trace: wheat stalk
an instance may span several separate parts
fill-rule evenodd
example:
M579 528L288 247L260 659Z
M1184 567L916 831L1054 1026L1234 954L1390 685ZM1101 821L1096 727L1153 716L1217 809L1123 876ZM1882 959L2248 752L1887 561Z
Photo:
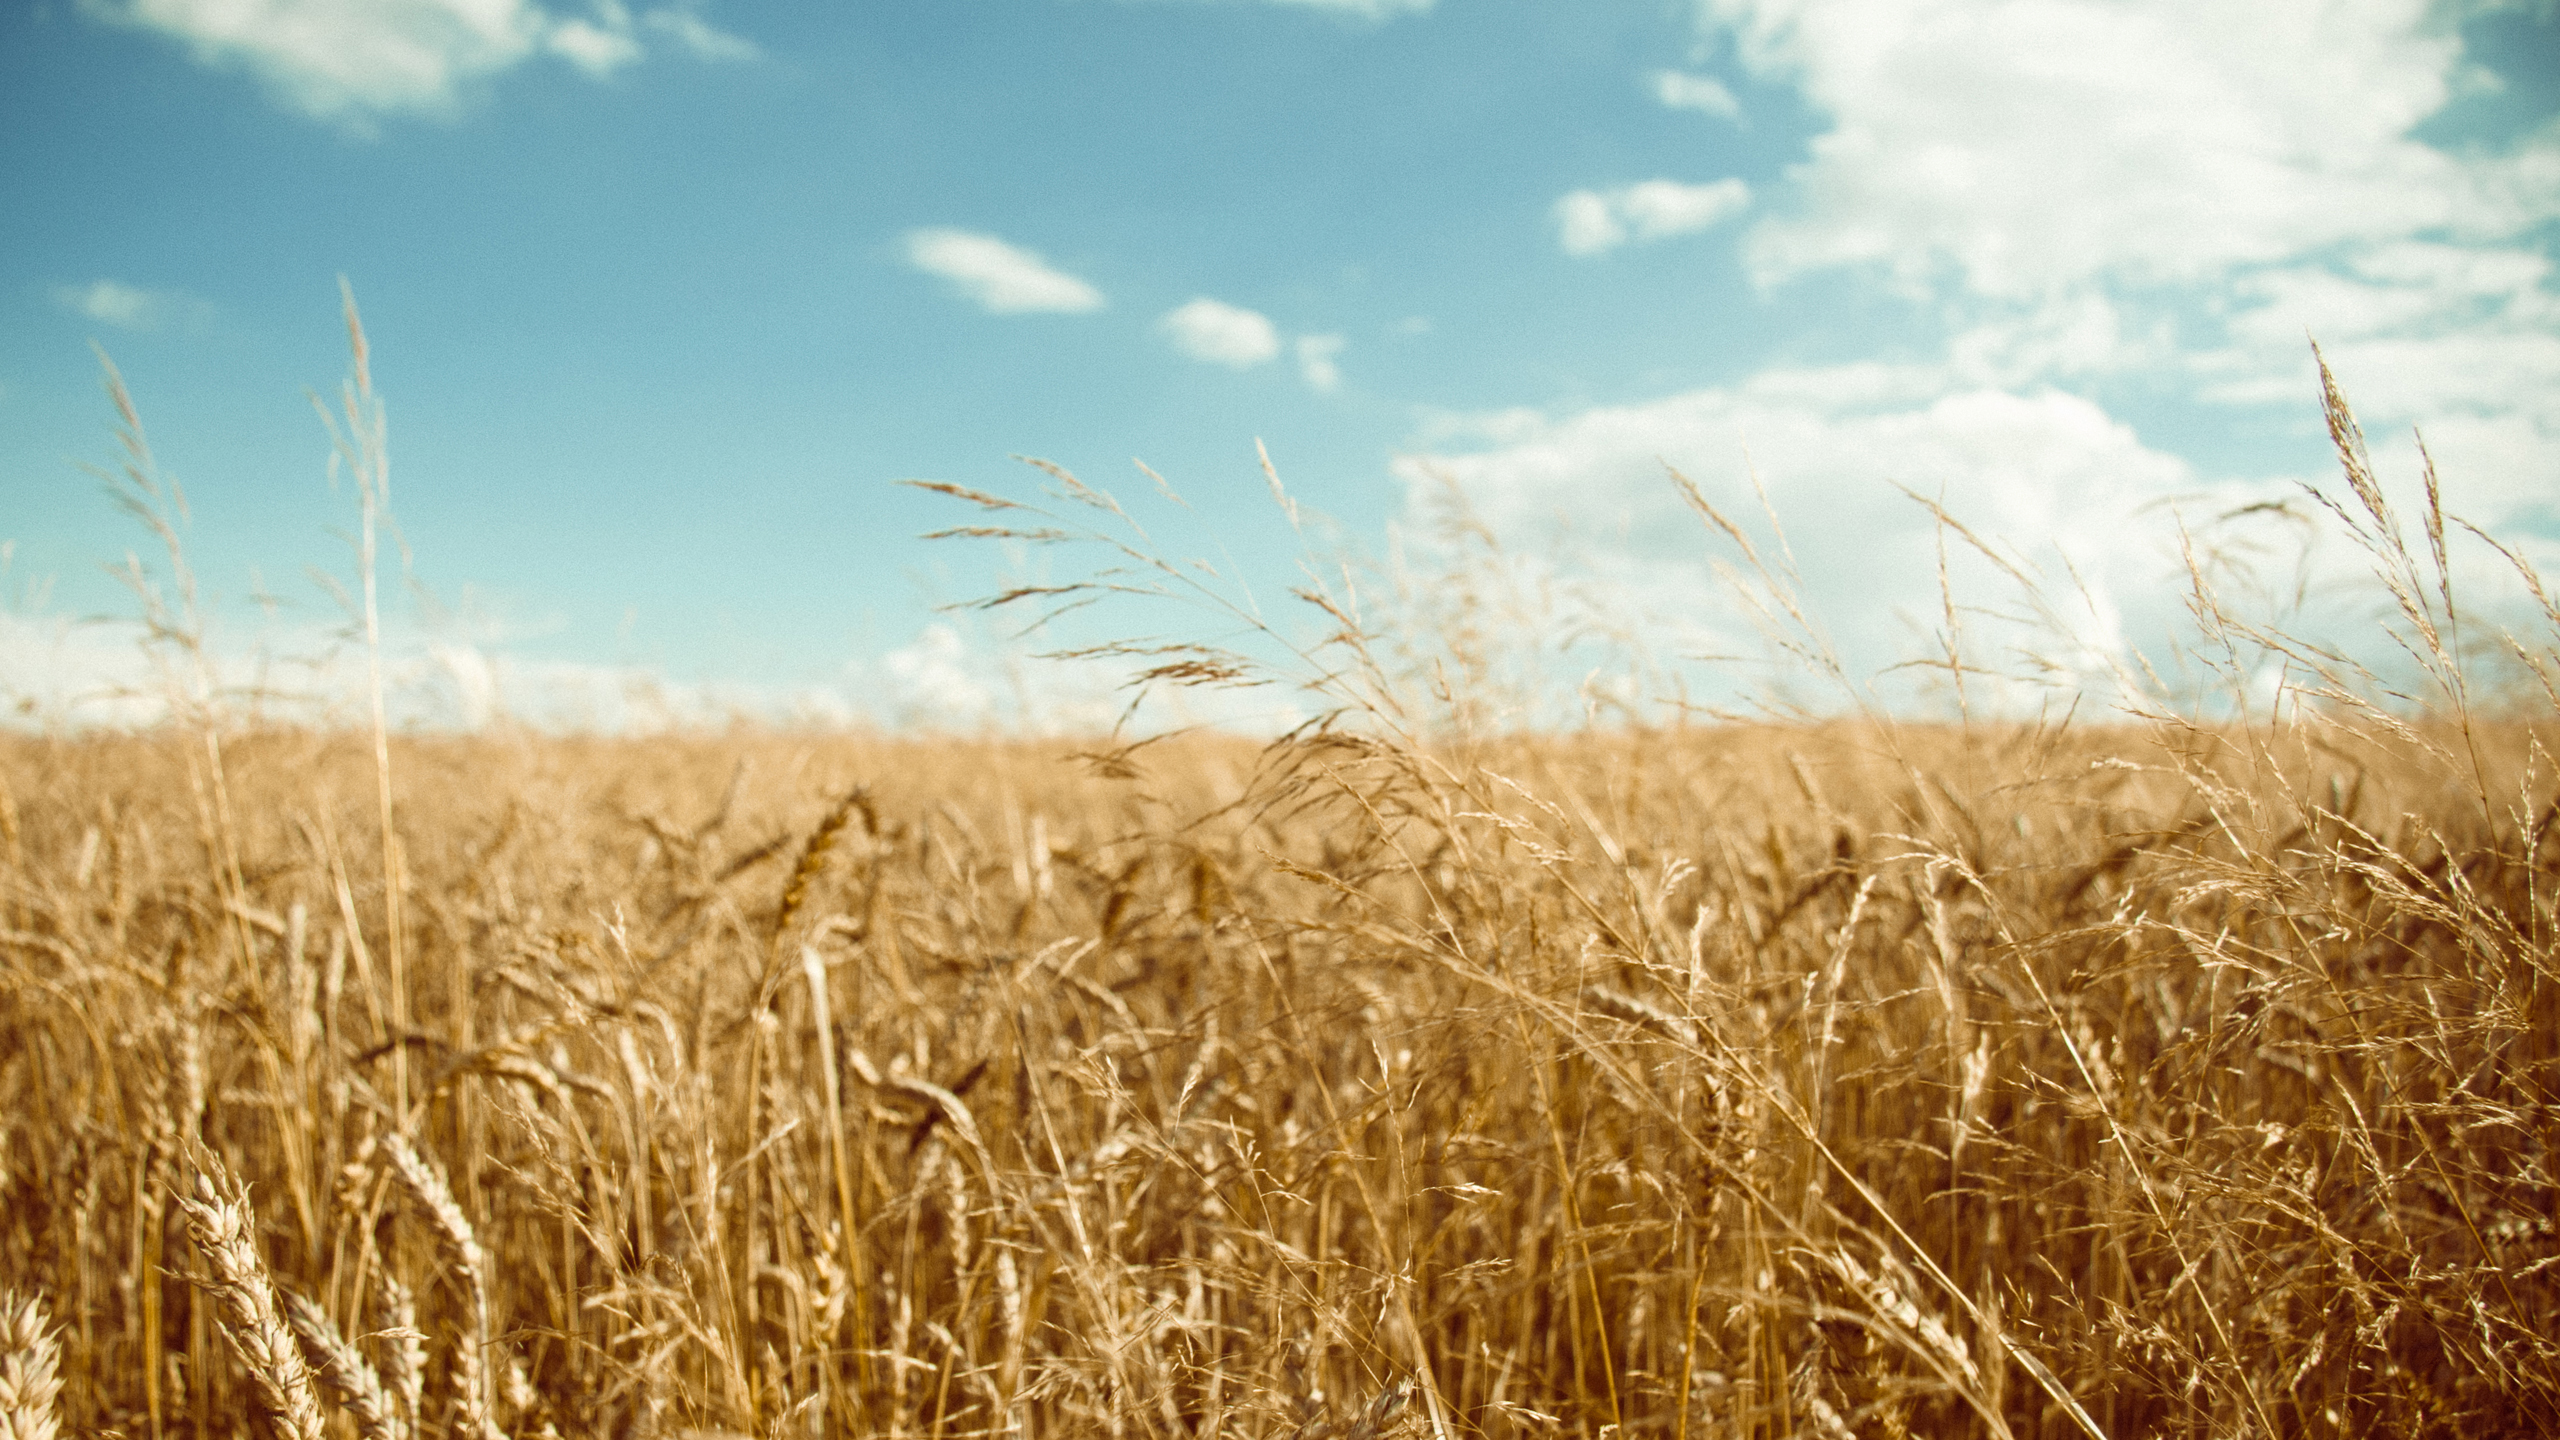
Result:
M355 1417L362 1440L406 1440L408 1431L383 1380L317 1303L288 1290L284 1296L287 1319L330 1393Z
M443 1250L462 1279L468 1311L467 1324L455 1339L451 1373L455 1434L481 1440L505 1440L494 1418L486 1255L441 1170L419 1153L404 1135L392 1134L382 1144L397 1177L432 1219Z
M417 1327L415 1300L409 1288L386 1270L381 1275L382 1306L386 1327L380 1337L384 1342L388 1386L399 1404L399 1414L414 1428L423 1413L426 1359L423 1333Z
M196 1194L177 1197L195 1244L212 1270L192 1279L214 1299L223 1331L247 1368L264 1408L286 1440L322 1440L322 1421L313 1377L279 1311L275 1289L255 1239L255 1217L245 1188L210 1150L192 1146Z

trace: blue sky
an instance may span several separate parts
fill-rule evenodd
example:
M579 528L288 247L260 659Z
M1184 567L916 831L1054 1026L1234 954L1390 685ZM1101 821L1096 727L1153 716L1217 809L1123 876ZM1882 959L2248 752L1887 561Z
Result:
M1599 597L1666 657L1745 649L1750 633L1661 467L1745 514L1761 477L1821 618L1862 673L1930 644L1943 619L1926 494L2065 582L2068 644L2098 668L2148 648L2176 611L2176 517L2195 523L2330 475L2305 335L2321 338L2394 474L2423 424L2458 511L2560 569L2560 19L2551 7L2360 0L2252 7L2159 0L977 0L837 7L512 0L52 0L0 13L0 539L10 543L3 684L53 711L113 680L127 641L74 619L131 610L99 567L141 539L78 467L113 453L92 341L115 357L193 511L187 538L227 656L314 647L336 613L307 568L344 573L353 499L328 485L326 437L304 397L345 373L336 277L353 283L390 407L395 514L436 608L396 607L405 675L448 718L567 709L611 722L637 685L679 703L964 724L1024 702L1082 715L1098 677L1020 678L996 632L933 608L984 591L1007 561L914 538L964 518L902 477L1024 492L1037 454L1132 499L1153 494L1132 457L1168 476L1194 508L1145 511L1164 540L1275 598L1296 548L1256 468L1259 437L1295 496L1371 555L1427 546L1439 478L1455 480L1525 573Z

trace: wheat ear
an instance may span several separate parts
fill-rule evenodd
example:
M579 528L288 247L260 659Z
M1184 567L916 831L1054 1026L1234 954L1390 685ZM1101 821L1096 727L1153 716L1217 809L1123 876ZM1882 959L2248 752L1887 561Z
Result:
M857 811L861 812L873 833L877 834L878 824L866 788L856 786L825 814L807 841L783 893L772 933L777 941L788 930L792 920L805 903L811 886L824 870L830 852Z
M47 1324L48 1316L40 1298L0 1289L0 1440L56 1440L60 1432L54 1404L61 1387L58 1376L59 1342Z
M320 1305L288 1290L283 1297L288 1322L333 1397L355 1417L362 1440L406 1440L407 1432L396 1412L390 1392L369 1362L342 1334Z
M285 1440L323 1440L322 1420L312 1375L279 1311L275 1290L254 1237L254 1214L245 1188L209 1150L194 1149L196 1195L177 1197L195 1244L212 1271L193 1280L214 1299L221 1328L249 1371L262 1403Z
M463 1281L469 1313L467 1324L456 1338L451 1374L454 1405L453 1434L473 1440L506 1440L493 1418L492 1377L489 1366L490 1323L486 1281L487 1257L440 1169L420 1154L403 1135L386 1136L383 1146L399 1179L433 1221L444 1251Z
M399 1412L408 1426L415 1427L423 1414L426 1359L423 1333L417 1327L416 1306L411 1290L386 1270L380 1273L381 1298L386 1328L379 1338L385 1342L387 1379L391 1390L399 1403Z
M1411 1398L1412 1386L1410 1380L1398 1379L1385 1386L1372 1400L1361 1417L1347 1432L1346 1440L1375 1440L1405 1407Z

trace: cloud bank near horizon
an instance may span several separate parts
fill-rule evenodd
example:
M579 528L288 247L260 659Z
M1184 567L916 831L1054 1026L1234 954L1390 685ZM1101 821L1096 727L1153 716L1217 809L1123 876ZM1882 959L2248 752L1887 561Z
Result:
M1923 325L1917 354L1841 364L1776 363L1735 383L1584 405L1501 408L1433 418L1397 468L1408 484L1407 524L1423 525L1446 478L1503 534L1551 534L1571 517L1617 517L1592 552L1659 609L1693 612L1715 602L1704 534L1685 524L1665 467L1684 470L1732 514L1756 514L1762 484L1844 649L1872 670L1940 645L1950 614L1937 598L1939 528L1922 495L2041 565L2081 616L2070 648L2093 664L2127 664L2177 620L2181 526L2265 502L2303 503L2302 481L2334 486L2335 467L2253 473L2191 460L2175 436L2133 425L2115 408L2126 396L2167 396L2201 414L2266 415L2316 435L2319 395L2305 334L2317 336L2373 435L2378 462L2409 514L2419 465L2407 427L2422 424L2455 507L2548 569L2560 560L2550 500L2560 483L2560 299L2538 237L2560 218L2560 122L2497 147L2436 148L2413 133L2476 80L2452 35L2419 0L2357 0L2311 12L2039 0L1966 11L1871 0L1697 0L1699 32L1763 83L1792 85L1827 120L1779 186L1715 197L1706 186L1575 190L1552 213L1565 252L1589 259L1632 242L1701 230L1751 206L1733 252L1769 303L1821 284ZM1654 80L1663 103L1731 117L1730 92L1664 71ZM2517 599L2512 572L2484 555L2470 573L2491 598ZM1958 560L1976 588L2001 589L1997 573Z

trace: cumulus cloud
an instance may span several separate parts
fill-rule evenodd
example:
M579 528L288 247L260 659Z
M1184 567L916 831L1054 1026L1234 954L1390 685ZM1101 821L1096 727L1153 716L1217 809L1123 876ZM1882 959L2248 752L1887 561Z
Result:
M2356 0L2243 14L2197 1L2017 0L1975 8L1884 0L1695 0L1706 42L1824 118L1802 161L1754 193L1679 186L1573 191L1552 212L1562 248L1583 256L1714 224L1749 206L1742 257L1773 301L1815 276L1909 324L1939 324L1904 363L1775 368L1717 388L1554 412L1516 407L1434 419L1417 432L1407 523L1427 523L1435 477L1456 479L1497 532L1527 538L1605 519L1603 573L1658 613L1697 620L1703 649L1735 649L1736 608L1710 581L1711 535L1687 520L1661 465L1679 465L1730 515L1756 514L1755 468L1781 521L1807 594L1857 676L1944 645L1936 521L1907 486L2043 568L2040 653L2083 678L2107 674L2180 624L2178 532L2333 479L2305 334L2316 335L2363 417L2388 486L2411 486L2418 467L2408 426L2421 423L2447 482L2447 501L2540 562L2560 557L2547 510L2560 457L2560 286L2546 237L2560 214L2560 123L2506 139L2440 146L2414 138L2470 73L2457 31L2421 0ZM2289 426L2301 444L2274 474L2190 459L2182 436L2234 421L2262 435ZM1950 547L1959 629L2019 628L2012 579ZM2456 553L2459 580L2496 606L2516 588L2495 557ZM1654 73L1657 100L1722 115L1727 99L1669 70ZM2343 586L2364 562L2333 543L2315 571ZM2148 418L2139 433L2100 396L2142 395ZM2327 607L2343 626L2371 595Z
M1038 253L1017 247L990 235L948 227L912 230L906 237L909 260L918 269L943 277L989 313L1084 313L1103 307L1102 292L1084 280L1051 267Z
M2203 0L2125 6L2096 0L2027 0L1991 6L1913 6L1898 0L1698 0L1701 16L1736 39L1743 62L1771 78L1791 80L1832 122L1790 177L1797 203L1754 227L1747 254L1766 278L1843 265L1874 266L1913 286L1950 273L1977 294L2032 295L2100 273L2147 281L2186 281L2339 244L2441 230L2495 236L2560 212L2553 134L2509 156L2455 156L2410 137L2450 96L2461 68L2460 39L2419 0L2349 0L2317 7L2234 8Z
M180 313L195 309L198 303L175 291L154 291L103 277L85 285L57 287L53 293L56 303L93 321L126 329L149 330Z
M287 105L308 115L362 129L378 116L403 113L443 114L455 110L470 85L548 55L594 78L609 75L644 58L643 32L654 32L701 59L737 59L754 55L753 44L712 27L694 4L660 5L635 17L622 0L598 0L587 13L562 15L533 0L83 0L83 10L114 23L164 34L185 44L200 63L253 72Z
M2407 427L2423 426L2429 448L2445 474L2459 479L2464 506L2476 520L2494 523L2547 508L2560 475L2560 313L2549 259L2514 246L2456 246L2430 240L2361 247L2347 257L2265 268L2236 277L2227 288L2229 314L2218 344L2201 346L2180 357L2203 400L2236 407L2301 406L2312 381L2302 336L2315 335L2382 452L2407 461L2414 446Z
M1295 349L1302 377L1311 388L1323 393L1330 393L1338 388L1341 380L1338 358L1346 344L1345 337L1336 334L1302 336L1296 341Z
M2152 674L2175 672L2168 642L2185 628L2189 554L2240 556L2260 569L2217 574L2237 595L2299 571L2320 601L2284 623L2307 637L2388 665L2392 648L2363 626L2385 607L2361 553L2277 518L2237 519L2276 504L2303 505L2302 482L2337 491L2334 467L2261 475L2212 474L2147 438L2093 400L2045 385L1981 385L1951 364L1867 364L1767 370L1740 384L1555 414L1518 408L1437 418L1397 471L1408 484L1405 524L1427 530L1453 481L1479 520L1514 544L1569 536L1595 551L1575 581L1641 622L1660 647L1726 661L1761 657L1775 607L1737 601L1733 576L1759 590L1730 542L1689 511L1667 472L1676 468L1754 539L1854 684L1891 707L1944 702L1954 688L1941 661L1951 646L1965 655L1969 704L2016 712L2071 693L2111 700L2156 691ZM2483 547L2455 547L2455 585L2474 615L2527 614L2513 570ZM2390 485L2406 485L2419 469L2411 445L2377 436L2376 457ZM2501 503L2515 482L2489 476L2448 490L2454 511ZM1697 695L1760 693L1765 670L1725 667ZM1851 697L1801 689L1813 673L1790 661L1778 670L1798 699L1826 709ZM2560 542L2512 535L2516 547L2547 572L2560 557ZM1931 502L1995 547L1997 562L1939 523ZM2255 601L2271 619L2289 587L2271 582Z
M1750 525L1764 488L1806 582L1804 597L1857 678L1930 648L1943 617L1937 586L1939 537L1932 514L1903 491L1939 500L2044 572L2061 633L2036 637L2047 656L2100 683L2126 656L2127 611L2156 624L2174 602L2174 519L2151 502L2210 489L2183 459L2153 448L2091 401L2060 392L1968 388L1940 367L1854 366L1767 371L1746 383L1555 416L1513 410L1488 414L1473 446L1461 425L1444 419L1440 449L1399 462L1417 522L1441 478L1457 481L1480 517L1499 534L1553 534L1607 516L1610 578L1640 608L1688 627L1691 648L1732 653L1750 638L1707 563L1722 552L1719 538L1687 511L1665 467L1687 474L1722 512ZM1979 605L2009 598L2007 578L1958 547L1952 558L1960 594ZM1764 531L1764 554L1780 553Z
M1559 199L1553 211L1562 247L1571 255L1597 255L1631 242L1649 242L1704 230L1750 206L1750 186L1736 177L1705 184L1687 184L1660 178L1609 191L1577 190Z
M1913 7L1894 0L1697 0L1701 20L1761 78L1794 85L1829 122L1742 242L1752 273L1767 286L1823 271L1861 272L1954 318L1948 358L1968 382L2009 386L2120 374L2218 406L2306 408L2314 394L2304 335L2320 337L2378 438L2421 423L2448 472L2477 476L2475 501L2518 512L2560 469L2560 302L2542 236L2560 216L2560 125L2507 141L2438 147L2418 138L2419 127L2473 81L2459 32L2421 0L2367 0L2240 11L2198 0L2127 6L2096 0L2018 0L1993 7ZM1583 214L1585 243L1607 240L1607 227Z
M1261 313L1204 297L1190 301L1163 316L1158 324L1177 349L1192 359L1245 370L1267 362L1281 353L1280 335L1270 319Z
M1713 78L1671 70L1656 71L1652 78L1653 90L1659 102L1669 108L1690 110L1725 119L1740 119L1741 113L1740 102L1727 87Z

